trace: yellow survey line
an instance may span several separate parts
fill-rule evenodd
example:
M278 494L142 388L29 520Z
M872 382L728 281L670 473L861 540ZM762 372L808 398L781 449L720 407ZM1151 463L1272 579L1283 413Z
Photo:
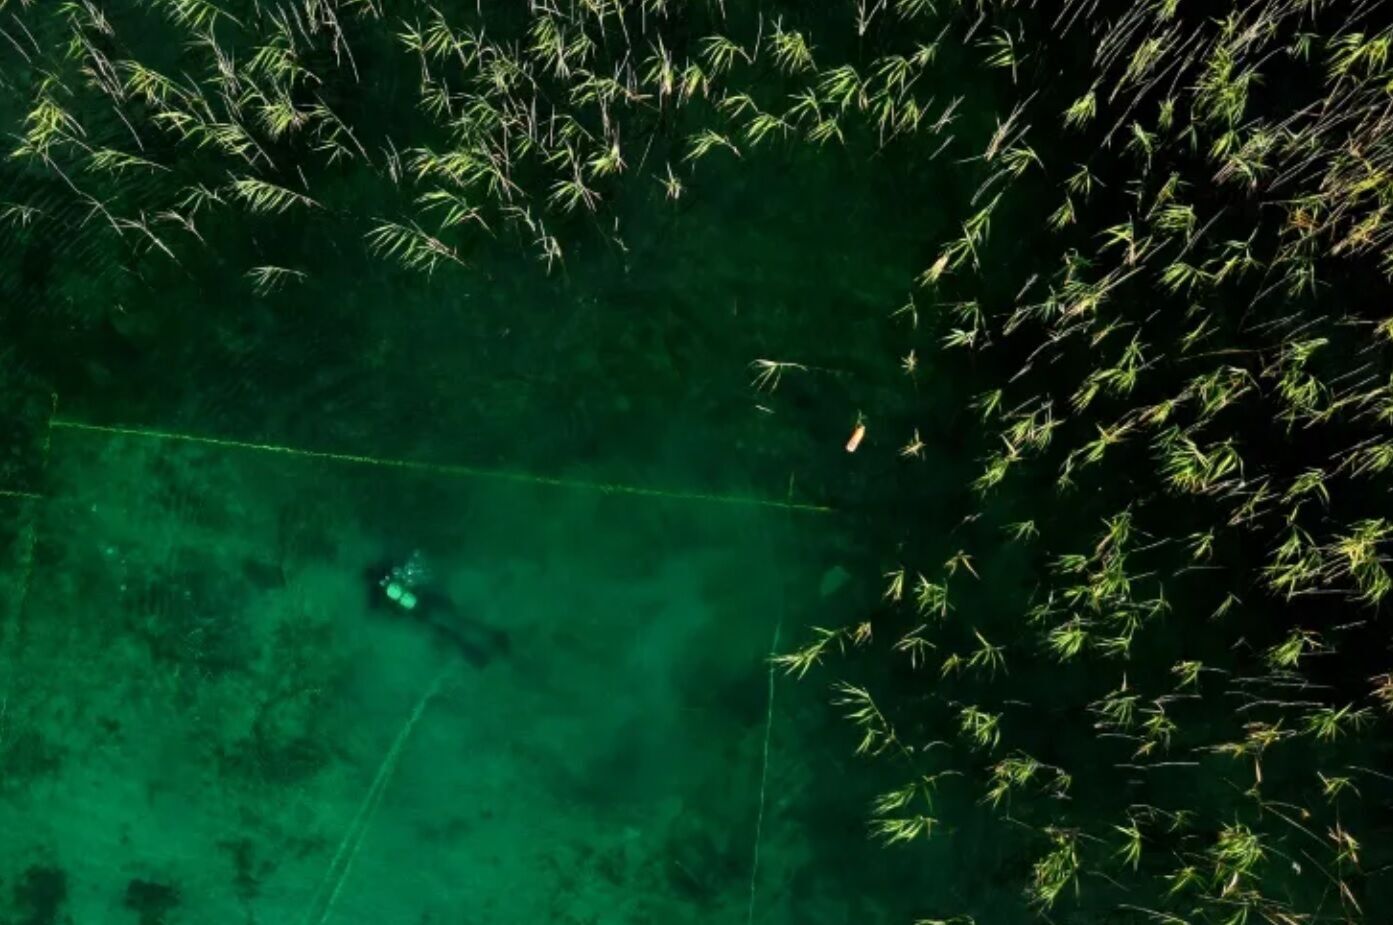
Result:
M273 444L255 443L222 438L139 428L91 424L54 418L51 428L146 438L277 454L294 457L367 465L455 477L489 479L664 499L774 508L811 513L832 513L834 509L824 505L772 500L763 498L676 491L623 484L595 482L465 466L304 449Z
M15 598L15 611L13 617L16 621L22 620L33 570L35 552L37 541L37 528L32 513L23 527L20 560L20 576ZM56 416L58 397L56 393L51 393L51 406L41 450L40 475L44 470L48 462L53 424ZM15 490L0 490L0 496L36 500L42 499L42 495L35 492Z
M52 432L57 416L59 398L57 392L52 392L51 399L50 414L48 420L41 449L40 472L45 471L50 456Z
M51 393L50 415L47 421L43 441L41 445L41 457L39 470L41 474L46 467L50 451L52 427L57 410L58 397L56 393ZM43 497L39 492L20 490L0 489L0 497L7 497L37 500Z
M20 575L15 597L15 611L12 618L18 621L22 620L25 608L29 586L32 577L37 536L35 523L32 515L23 527L21 552L19 556L20 564Z

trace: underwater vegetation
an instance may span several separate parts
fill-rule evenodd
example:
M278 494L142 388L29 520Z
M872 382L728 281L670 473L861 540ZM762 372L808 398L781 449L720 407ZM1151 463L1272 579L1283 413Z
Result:
M1023 905L1046 917L1192 923L1356 921L1385 917L1389 904L1390 637L1382 610L1393 584L1385 564L1390 533L1383 461L1389 452L1388 231L1388 10L1382 4L1251 3L1210 6L1160 2L1119 5L1067 3L1050 10L982 3L947 29L1017 90L970 164L978 185L961 208L961 235L939 244L902 310L907 377L976 373L984 387L966 410L979 421L977 507L957 526L929 537L901 528L903 550L886 567L883 610L843 627L826 628L778 662L800 677L832 654L854 653L833 700L859 732L858 752L901 765L905 782L872 802L871 835L888 845L948 837L992 818ZM875 79L852 65L824 75L821 86L859 106ZM978 908L926 899L929 921L969 921ZM912 467L931 441L909 419L900 452ZM931 4L897 4L909 24L932 21ZM938 348L963 358L918 370Z
M923 269L881 319L903 346L858 376L885 407L868 407L847 449L893 457L884 480L905 502L865 525L884 572L881 607L811 631L775 661L795 677L829 676L832 703L856 730L848 747L900 782L870 802L867 851L908 851L952 839L1013 898L1007 910L974 895L921 896L921 924L1026 919L1247 925L1386 920L1393 905L1393 656L1386 619L1393 455L1393 216L1393 6L1376 0L1290 0L1015 3L1010 0L842 0L826 4L752 4L711 0L566 0L455 5L371 0L0 2L0 119L11 133L0 198L6 257L20 254L21 279L6 282L5 330L17 344L41 342L74 314L131 329L165 320L128 318L120 307L125 288L223 263L232 214L256 227L352 236L358 253L436 279L476 271L504 249L521 249L559 273L580 241L626 250L624 218L636 203L675 208L758 158L839 157L898 182L928 170L951 176L958 196L903 206L925 228ZM250 301L281 299L334 266L289 252L234 269ZM820 373L791 346L789 354L730 358L769 407ZM946 452L945 418L975 473L950 489L962 514L945 522L916 509ZM134 882L128 900L153 922L177 906L178 892ZM17 741L6 761L37 775L55 757ZM967 382L974 394L949 409L936 404Z

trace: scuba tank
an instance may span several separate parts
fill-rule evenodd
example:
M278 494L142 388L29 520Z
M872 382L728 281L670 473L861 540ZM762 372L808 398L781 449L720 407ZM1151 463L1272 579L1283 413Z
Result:
M410 611L415 609L419 601L416 589L430 580L431 574L419 550L413 551L405 563L394 566L379 582L389 600L403 610Z

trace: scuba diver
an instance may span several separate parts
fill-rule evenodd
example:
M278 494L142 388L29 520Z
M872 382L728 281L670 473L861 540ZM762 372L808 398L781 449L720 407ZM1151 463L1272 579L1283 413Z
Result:
M414 589L425 584L430 579L431 574L419 550L415 550L403 564L393 566L379 581L379 585L384 591L388 599L405 611L413 611L420 601Z
M506 633L472 618L463 613L451 599L432 585L433 574L421 552L415 549L405 560L395 564L382 563L369 568L370 608L374 610L388 610L429 629L436 638L454 648L475 667L483 667L495 657L509 652L510 639Z

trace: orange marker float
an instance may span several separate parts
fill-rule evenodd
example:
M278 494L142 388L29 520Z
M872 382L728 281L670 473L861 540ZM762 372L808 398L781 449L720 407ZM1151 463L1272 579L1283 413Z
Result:
M846 453L854 453L858 449L866 434L867 427L864 423L858 422L854 428L845 446Z

